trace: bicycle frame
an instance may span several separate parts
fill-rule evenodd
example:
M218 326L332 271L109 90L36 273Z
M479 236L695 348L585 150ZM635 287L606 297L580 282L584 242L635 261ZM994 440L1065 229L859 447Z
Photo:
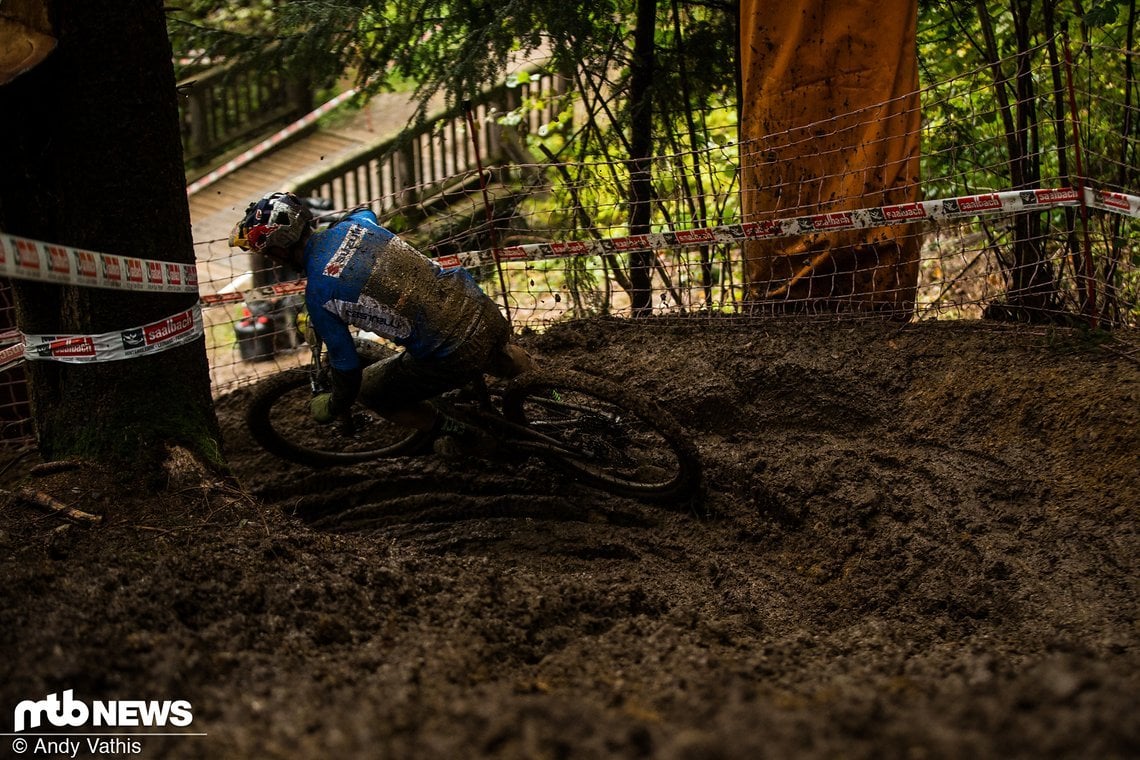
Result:
M482 397L471 400L474 406L455 401L448 397L468 391L470 387L457 390L433 400L436 407L466 423L472 424L490 435L503 444L521 453L532 454L550 454L569 455L575 453L561 441L543 433L532 425L519 423L507 418L500 407L494 403L485 381L472 384L478 397L480 385L484 393Z

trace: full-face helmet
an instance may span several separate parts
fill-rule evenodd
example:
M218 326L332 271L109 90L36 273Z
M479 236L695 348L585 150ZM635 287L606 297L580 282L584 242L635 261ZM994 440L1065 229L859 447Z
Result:
M302 239L304 232L311 225L313 218L310 208L294 194L285 192L274 192L249 205L242 220L233 228L229 245L259 253L270 247L290 248Z

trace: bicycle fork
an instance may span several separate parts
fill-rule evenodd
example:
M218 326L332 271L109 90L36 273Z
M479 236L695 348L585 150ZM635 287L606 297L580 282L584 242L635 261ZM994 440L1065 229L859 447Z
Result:
M326 390L323 376L324 372L321 365L321 357L323 349L323 343L318 339L311 341L311 361L309 373L310 388L313 396L320 394Z

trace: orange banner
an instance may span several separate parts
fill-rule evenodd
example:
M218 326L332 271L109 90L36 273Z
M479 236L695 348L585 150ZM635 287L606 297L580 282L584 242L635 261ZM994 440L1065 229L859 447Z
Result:
M914 0L798 0L792 5L771 0L741 0L743 99L741 133L742 201L745 222L919 201L920 116L916 46L917 7ZM814 233L792 240L750 241L744 245L750 301L821 301L908 315L913 308L917 280L919 239L915 227L883 227L871 230Z

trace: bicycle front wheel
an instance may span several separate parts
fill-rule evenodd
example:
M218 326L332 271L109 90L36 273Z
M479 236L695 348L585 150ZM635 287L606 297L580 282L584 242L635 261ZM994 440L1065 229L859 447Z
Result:
M412 453L419 450L430 436L413 428L398 426L360 405L354 406L352 423L338 421L327 425L318 424L312 419L309 406L312 398L309 371L302 369L285 371L255 386L253 399L246 411L246 421L252 437L270 453L287 460L306 465L341 465ZM390 356L394 353L376 343L357 341L357 352L367 366Z
M544 455L552 464L591 485L614 494L656 501L682 500L693 493L700 481L700 462L695 446L670 414L655 403L606 380L573 372L543 370L519 376L508 385L503 401L504 413L509 420L524 425L535 435L529 447Z
M306 465L342 465L409 453L419 448L424 436L420 431L395 425L385 419L358 406L354 408L354 418L351 425L338 421L327 425L318 424L311 418L309 406L312 396L308 373L302 370L291 370L264 381L255 388L255 396L247 411L247 424L254 439L269 452L284 459Z

